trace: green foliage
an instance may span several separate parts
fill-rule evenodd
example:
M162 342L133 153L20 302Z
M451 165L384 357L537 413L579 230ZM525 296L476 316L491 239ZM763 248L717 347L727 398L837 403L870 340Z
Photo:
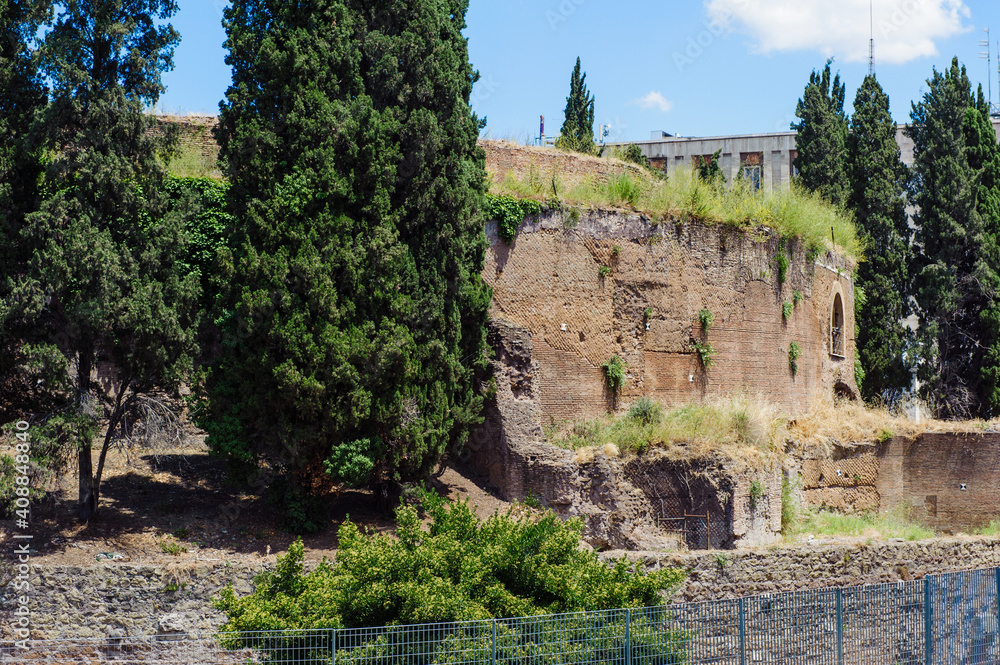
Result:
M709 309L703 309L699 311L698 318L702 333L707 334L714 322L714 315Z
M762 452L772 451L782 422L770 409L741 397L726 401L684 406L664 412L659 421L647 423L628 414L620 417L611 416L575 423L559 436L548 438L555 445L572 450L614 444L622 451L642 452L652 446L669 446L677 442L683 442L692 450L703 450L705 454L725 448L753 447Z
M920 317L918 377L924 382L924 395L942 418L964 418L992 413L993 381L1000 359L993 353L998 333L995 295L1000 287L1000 259L996 234L1000 229L1000 194L997 174L1000 167L1000 151L990 125L984 102L973 97L966 70L954 58L950 68L942 74L935 70L921 102L914 104L906 133L914 142L914 175L910 200L917 206L915 250L909 269Z
M801 507L798 499L797 490L800 489L800 481L797 476L793 479L785 475L782 481L781 508L781 533L784 535L790 535L799 527Z
M215 602L229 618L222 631L339 628L472 620L653 605L659 602L660 592L677 584L684 574L671 568L648 574L619 559L612 567L578 546L583 525L578 521L564 522L552 513L542 516L499 514L481 521L466 503L449 503L424 490L419 501L432 520L425 527L415 506L400 506L396 511L397 533L365 535L351 522L344 522L339 531L339 550L335 562L324 560L313 572L303 574L304 548L300 540L293 543L274 569L257 575L253 594L238 598L229 586Z
M581 62L578 56L571 76L570 89L564 113L564 121L559 139L557 139L557 147L589 154L594 153L594 135L593 131L595 99L588 91L586 85L586 73L581 71Z
M697 164L697 174L700 179L707 184L720 188L726 184L726 178L719 164L719 160L722 150L718 149L708 160L699 160Z
M642 396L633 403L628 412L627 417L644 425L657 425L662 421L664 412L661 404L652 400L646 396Z
M357 441L347 442L334 448L324 463L327 472L335 481L348 487L357 488L362 487L368 484L377 459L384 454L384 446L379 440L362 439Z
M173 556L177 556L183 553L187 552L187 547L175 541L166 539L159 541L159 546L162 552Z
M877 442L881 444L887 442L892 439L894 435L892 431L888 429L883 429L878 432L877 438Z
M625 161L631 162L646 168L649 168L650 164L649 158L644 155L640 146L636 144L630 144L622 151L621 158Z
M634 207L638 206L643 194L643 183L639 179L629 172L623 172L609 176L606 186L611 203L616 205L625 204Z
M825 510L818 511L805 511L796 529L800 533L809 533L819 535L844 536L859 536L875 533L883 539L901 538L910 542L935 537L934 531L915 523L900 510L886 513L863 513L859 515L848 515Z
M1000 519L995 519L987 524L978 528L973 532L977 535L996 537L1000 537Z
M783 321L787 322L791 318L794 308L793 302L787 301L782 302L782 317Z
M848 124L844 110L845 90L838 73L831 81L832 60L828 60L822 72L813 71L802 97L798 102L795 113L799 121L790 127L796 131L797 156L794 164L798 169L798 182L808 190L819 193L825 199L838 206L845 205L849 192L849 186L846 167Z
M655 179L652 174L629 173L627 178L614 176L605 180L586 179L559 193L562 203L571 207L571 219L565 223L568 228L573 224L572 211L579 207L598 207L621 206L623 202L655 219L663 217L729 225L742 229L753 229L766 226L789 238L800 238L808 249L807 261L814 262L831 242L831 226L835 233L838 250L856 258L862 257L862 248L858 241L850 215L833 206L819 195L794 184L788 188L752 190L744 184L718 188L705 183L691 169L679 168L667 180ZM493 194L541 200L545 195L541 189L531 185L530 170L527 178L518 179L511 172L492 186Z
M476 145L480 124L468 105L476 75L468 61L464 3L391 0L378 6L345 0L287 3L236 0L224 13L233 83L222 106L217 133L234 223L231 246L219 259L228 285L221 312L222 353L207 382L209 444L215 452L250 468L263 457L288 480L280 495L301 527L311 529L319 518L308 491L327 480L323 459L350 465L337 470L338 478L357 480L364 465L355 453L331 454L338 447L365 440L383 442L369 475L371 487L390 500L404 482L430 472L446 449L459 449L481 417L482 397L475 389L474 370L484 366L485 324L491 292L481 279L486 243L483 222L485 175L483 152ZM523 218L521 203L514 223L507 202L492 203L505 211L510 236Z
M859 234L866 248L866 261L859 264L856 277L855 318L857 325L856 345L857 349L856 371L861 378L857 383L864 398L870 401L881 397L885 392L907 387L910 375L902 362L907 338L901 322L908 314L907 296L909 239L904 194L907 175L896 138L897 126L890 113L888 97L874 76L868 76L857 92L848 140L848 172L851 189L848 204L854 214Z
M611 267L604 265L599 266L599 277L603 279L611 273Z
M708 369L714 364L714 356L716 355L716 351L709 341L701 340L694 340L691 344L693 350L698 354L699 360L703 368Z
M508 243L513 240L520 225L525 218L542 212L543 206L539 203L530 199L518 199L508 196L495 196L486 194L485 218L498 221L498 235Z
M17 295L2 315L5 326L27 331L26 342L60 348L75 370L75 389L64 396L64 407L81 409L91 393L91 370L98 359L112 363L125 379L111 413L96 475L92 468L89 439L79 448L79 515L86 521L97 513L102 465L109 441L132 396L156 384L167 389L176 384L191 365L197 321L198 276L185 270L186 238L184 212L170 209L163 193L164 173L158 159L172 151L173 135L150 132L154 121L143 112L162 92L161 74L172 67L172 51L180 37L166 21L177 10L173 0L139 0L125 4L111 0L57 4L55 21L45 33L36 58L51 89L49 104L35 116L31 137L51 156L44 175L37 184L40 199L36 211L26 216L19 238L33 256L13 287Z
M644 321L647 322L652 318L653 312L652 308L647 307L644 311L643 316Z
M765 487L760 481L755 479L751 483L749 491L750 506L751 510L756 510L760 500L765 496Z
M608 388L613 394L617 394L623 386L625 381L625 371L626 367L622 359L615 355L601 365L605 375L606 383Z
M788 357L789 359L789 367L793 377L796 375L798 370L797 361L801 356L801 349L797 342L793 341L789 343Z
M794 290L793 295L793 305L796 307L802 302L804 301L804 297L800 290Z

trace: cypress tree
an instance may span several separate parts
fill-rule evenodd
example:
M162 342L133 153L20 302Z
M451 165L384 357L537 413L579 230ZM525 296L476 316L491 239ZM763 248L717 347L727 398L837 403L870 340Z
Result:
M881 397L888 391L908 387L909 374L903 363L906 334L901 322L908 313L906 294L909 235L904 196L907 176L896 137L896 125L890 114L888 97L874 76L867 76L857 92L848 140L848 171L850 182L849 208L854 212L859 234L865 248L865 261L858 266L856 283L864 295L856 312L858 355L865 374L859 387L864 397L869 400Z
M982 324L994 317L997 276L993 232L995 221L988 218L991 196L980 196L981 177L993 178L995 138L986 138L982 123L987 121L976 107L967 73L956 58L943 74L935 70L921 102L913 104L906 135L914 141L914 178L911 186L913 202L918 206L916 241L919 250L913 254L911 269L912 291L919 307L921 355L918 377L925 382L924 391L941 417L964 418L989 412L983 401L984 374L991 375L990 368L984 364L988 349L994 346Z
M980 414L986 417L995 417L1000 411L1000 147L989 114L989 106L980 87L977 92L976 103L967 109L964 128L969 165L977 174L976 208L983 225L980 241L980 254L974 267L974 278L982 291L979 315L979 334L976 352L980 383L978 393Z
M571 75L570 90L564 113L564 121L558 141L558 147L590 154L594 152L594 135L593 128L595 113L595 97L588 92L586 85L586 73L581 71L581 61L578 56L575 66Z
M796 141L797 156L794 163L798 171L797 181L808 190L817 192L833 204L841 206L846 204L850 189L846 164L848 123L844 108L846 89L838 74L831 80L831 60L827 62L822 72L812 72L802 98L798 102L795 114L801 121L790 126L797 132Z
M49 105L36 118L31 132L52 156L42 180L39 209L28 216L19 238L33 252L24 277L17 282L8 316L37 333L34 341L64 354L63 371L73 371L74 394L66 396L67 408L84 417L103 404L108 423L96 470L93 466L90 436L82 437L78 449L80 519L89 520L97 514L103 463L113 434L131 404L144 390L174 385L191 362L198 275L179 270L185 247L184 220L178 215L165 215L165 200L161 190L165 173L156 158L169 154L169 137L150 133L153 121L142 112L162 93L161 74L172 66L171 55L179 36L170 25L156 25L177 11L174 0L136 0L125 5L117 0L70 1L60 4L56 21L45 36L39 52L40 69L52 85ZM119 371L109 399L92 384L92 371L103 361Z
M474 75L463 35L467 1L391 0L375 4L358 0L319 0L306 4L273 0L236 0L224 15L233 82L222 105L218 135L236 226L224 263L232 286L223 318L223 354L208 385L211 403L206 422L212 449L246 471L263 458L282 471L275 498L286 506L290 527L305 531L319 527L316 494L331 484L372 487L390 504L399 491L399 482L429 473L449 446L460 446L479 419L482 398L473 391L473 370L484 363L484 328L490 293L480 278L486 245L481 216L485 187L484 155L476 145L479 123L468 106Z
M35 372L44 361L38 350L24 347L24 330L18 330L16 318L7 315L11 309L15 285L23 275L32 252L19 238L25 215L37 205L36 183L43 169L42 151L28 140L33 115L46 103L46 92L29 47L34 42L38 27L47 15L47 3L36 0L0 0L0 267L0 397L0 422L23 416L37 401L36 391L46 371Z

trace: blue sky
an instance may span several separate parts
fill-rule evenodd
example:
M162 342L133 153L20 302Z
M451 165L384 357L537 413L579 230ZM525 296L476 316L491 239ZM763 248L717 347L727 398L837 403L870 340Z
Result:
M596 95L596 122L611 124L613 140L646 139L653 129L691 136L786 130L794 118L794 108L812 69L821 67L829 56L847 85L848 105L866 73L870 31L869 0L629 0L471 0L467 28L471 61L483 76L473 93L473 109L488 120L487 135L522 142L537 135L539 115L546 115L546 134L558 134L574 59L581 57L589 89ZM911 101L921 97L933 67L946 68L954 54L967 66L971 78L987 87L987 62L978 57L985 27L991 27L993 102L1000 102L997 44L1000 39L1000 4L995 0L873 0L876 74L890 96L893 114L900 123L908 119ZM180 0L180 10L173 20L183 39L175 54L175 70L164 77L168 89L157 108L169 112L214 114L229 82L220 21L224 0Z

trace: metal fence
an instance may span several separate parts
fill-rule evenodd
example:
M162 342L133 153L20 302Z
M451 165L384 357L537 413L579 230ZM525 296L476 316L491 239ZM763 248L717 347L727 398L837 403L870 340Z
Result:
M920 580L838 589L810 590L737 599L642 608L469 622L330 630L258 632L93 639L31 641L26 650L10 642L0 643L0 663L236 664L415 665L591 665L742 665L771 664L820 665L947 665L1000 664L1000 568L930 576Z

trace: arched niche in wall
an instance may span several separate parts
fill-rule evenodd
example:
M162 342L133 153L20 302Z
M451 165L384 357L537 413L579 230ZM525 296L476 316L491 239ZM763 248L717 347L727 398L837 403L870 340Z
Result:
M831 355L843 358L845 355L845 341L846 335L843 299L841 294L838 289L834 294L830 317L830 351Z

